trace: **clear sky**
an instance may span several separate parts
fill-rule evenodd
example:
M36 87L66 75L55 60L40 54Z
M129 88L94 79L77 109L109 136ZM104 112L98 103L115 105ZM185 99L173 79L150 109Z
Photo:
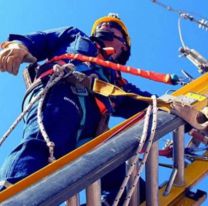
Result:
M127 64L136 67L159 72L181 74L181 69L188 71L191 75L195 77L199 76L196 68L186 58L180 58L178 50L181 46L177 28L178 16L176 13L170 12L148 0L99 0L61 0L57 1L53 0L49 1L38 0L34 1L24 0L12 1L14 0L0 0L0 17L1 21L0 42L5 41L9 33L18 33L23 34L48 29L65 26L74 26L84 31L85 33L90 34L92 24L98 18L112 12L118 13L128 28L131 36L132 48L131 47L132 55ZM8 129L10 125L21 111L21 99L23 98L25 89L21 71L18 76L12 76L6 73L0 73L0 137ZM206 57L208 57L207 41L208 33L204 30L199 29L197 24L186 20L182 20L182 32L184 41L187 46L196 50ZM165 4L177 9L185 11L192 15L197 19L206 18L208 5L208 0L202 0L198 1L194 0L173 0L175 1L160 0ZM135 84L140 88L160 95L164 94L168 90L175 90L180 86L170 86L163 84L124 74L127 79ZM21 138L22 124L20 124L0 149L0 165L6 156ZM207 179L198 185L202 189L206 190ZM112 119L111 125L115 124L121 119ZM163 173L162 179L169 179Z

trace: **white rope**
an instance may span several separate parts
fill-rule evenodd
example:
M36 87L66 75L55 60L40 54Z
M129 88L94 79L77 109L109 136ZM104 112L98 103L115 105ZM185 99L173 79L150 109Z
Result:
M152 97L153 103L153 116L151 132L150 138L149 138L147 147L145 152L144 155L143 159L139 165L138 173L134 180L134 181L131 188L128 193L124 203L124 206L128 206L132 196L134 192L138 182L140 176L147 159L148 156L154 139L157 125L157 109L158 111L157 105L157 101L156 96L153 95Z
M34 103L38 101L44 93L46 91L42 90L37 96L33 98L26 108L16 119L12 124L10 127L1 138L0 141L0 147L6 139L8 137L18 124L23 118L28 111L30 110Z
M49 156L48 160L50 163L54 161L55 159L54 155L54 151L55 143L51 141L45 129L42 118L42 110L45 98L50 88L56 84L59 80L63 78L64 74L63 69L64 68L58 65L54 65L53 70L54 68L54 75L52 75L44 89L45 91L43 95L41 97L39 101L37 112L37 119L40 130L43 137L49 149ZM56 76L57 75L59 76Z
M44 101L48 91L53 86L60 80L64 77L66 77L72 73L73 73L74 69L74 65L72 64L67 64L63 66L57 64L53 66L54 73L50 78L47 84L44 89L45 91L45 92L41 97L39 101L37 112L37 119L40 130L43 137L49 149L49 157L48 159L49 163L55 161L54 151L55 145L56 144L52 141L50 139L46 131L43 123L42 112ZM64 69L68 69L68 72L65 76L64 73Z
M147 109L146 115L145 116L143 130L142 135L140 139L140 141L134 156L133 159L132 163L122 184L116 197L114 201L113 206L117 206L127 184L138 162L139 158L139 154L141 151L143 147L147 137L147 134L149 125L149 121L152 109L152 108L151 104ZM154 95L153 99L157 98Z
M149 125L149 121L152 109L152 108L150 105L147 109L147 111L145 117L143 130L141 138L133 159L132 163L122 184L116 197L114 201L113 206L117 206L122 195L134 170L136 166L138 163L139 158L139 154L141 151L143 147L147 137L147 134ZM127 197L124 204L128 205L132 195L135 189L142 170L145 163L150 150L155 133L157 120L157 101L155 96L152 96L153 102L153 122L152 127L151 134L148 145L145 152L143 159L140 164L138 170L139 168L138 174L134 181L131 189L127 195Z
M12 124L2 137L1 136L0 143L0 147L3 143L15 128L18 124L23 118L26 114L37 101L41 99L41 97L45 95L46 92L47 94L47 92L56 82L62 78L64 77L62 76L59 77L58 76L53 85L53 82L49 83L51 84L47 84L47 89L46 87L38 93L38 95L32 98L31 102L29 103L23 112L21 112L21 113ZM55 74L51 76L51 82L52 80L56 75L57 77L57 73L55 71ZM71 70L72 72L73 68L73 65L67 65ZM68 75L72 73L70 73L70 72L66 74ZM65 66L64 68L66 68ZM55 68L56 70L56 67Z

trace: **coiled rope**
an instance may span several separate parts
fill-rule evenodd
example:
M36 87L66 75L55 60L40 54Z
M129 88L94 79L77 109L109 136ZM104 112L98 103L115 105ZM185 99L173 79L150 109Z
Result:
M50 163L54 161L55 159L54 155L54 151L55 143L51 141L46 131L43 123L42 114L42 110L45 98L50 88L53 86L60 80L64 77L67 77L66 76L66 75L64 76L64 70L65 68L70 68L72 72L74 70L74 66L71 64L72 65L67 64L67 67L66 66L61 66L57 64L53 66L54 73L50 78L45 88L44 89L45 91L41 97L40 96L37 112L37 119L40 130L41 133L49 149L49 158L48 160ZM67 75L68 77L69 73L67 73Z
M38 122L40 129L42 135L46 143L49 148L49 154L50 154L49 158L49 162L51 162L55 160L54 154L54 150L55 144L51 141L50 140L45 130L42 120L42 109L43 105L46 95L50 89L51 88L60 80L63 78L64 78L71 74L74 69L74 66L71 64L67 64L67 67L66 66L54 65L53 69L54 71L54 73L50 76L49 80L44 88L40 91L38 95L33 98L26 108L16 119L5 133L0 140L0 147L6 139L8 137L18 124L32 107L37 101L39 101L37 114ZM68 68L67 73L63 73L66 68Z
M147 159L149 153L151 148L152 143L154 138L157 125L157 101L156 96L152 96L153 104L153 106L150 105L147 109L146 115L145 115L143 131L140 140L139 144L137 148L131 165L124 180L114 201L113 206L117 206L124 191L127 185L131 175L135 168L138 163L139 157L140 152L141 154L142 149L147 138L147 136L149 125L149 121L151 114L152 111L153 115L152 125L150 138L149 138L147 147L142 160L140 161L138 169L138 173L133 182L132 186L129 191L125 200L124 205L125 206L129 205L130 200L135 189L140 176Z

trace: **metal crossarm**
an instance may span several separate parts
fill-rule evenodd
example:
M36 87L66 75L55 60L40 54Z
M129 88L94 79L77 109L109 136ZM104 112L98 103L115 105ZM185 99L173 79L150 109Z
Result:
M138 137L142 133L143 127L143 120L141 122L127 129L93 150L85 154L72 162L70 162L72 157L87 145L85 145L51 164L44 168L18 183L14 186L9 188L0 194L1 205L8 205L6 206L15 205L56 205L64 201L109 172L129 158L135 153L135 150L138 143ZM174 115L162 111L158 111L158 128L157 126L155 141L166 134L184 123L182 120ZM20 189L26 184L29 186L23 190ZM50 172L51 168L56 171L53 173ZM33 185L29 185L33 181Z

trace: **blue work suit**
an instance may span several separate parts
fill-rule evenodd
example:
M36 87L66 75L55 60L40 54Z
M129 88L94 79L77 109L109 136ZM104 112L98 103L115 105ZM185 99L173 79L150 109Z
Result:
M82 141L93 139L96 135L97 128L102 116L95 100L95 96L104 103L109 114L122 117L127 118L147 107L146 102L140 102L126 97L112 98L110 101L109 98L94 94L83 88L83 91L78 91L75 87L65 80L61 80L51 89L46 97L42 112L43 122L47 133L51 141L55 142L55 149L54 154L56 159L66 154L80 145ZM38 102L36 102L24 118L25 125L22 139L20 143L10 154L1 168L0 173L0 180L7 181L13 184L43 167L48 164L49 151L40 131L37 121L37 110ZM40 61L67 53L78 53L90 56L97 56L98 50L95 43L88 36L78 29L73 27L69 27L34 33L27 35L21 35L11 34L8 40L21 42L27 47L30 53ZM151 96L151 94L140 90L127 82L119 85L122 79L121 74L111 69L107 69L94 64L88 64L81 62L72 60L71 62L75 65L76 70L85 73L86 75L95 74L102 80L106 81L121 87L128 92L133 92L143 96ZM119 187L123 176L123 171L121 177L117 174L112 176L108 175L105 177L106 181L103 185L103 189L108 191L108 188ZM23 109L28 105L32 98L36 96L44 87L47 82L47 77L42 83L33 88L26 96L23 103ZM45 63L37 69L37 78L44 72L52 68L54 63ZM124 170L122 165L119 171ZM63 60L67 62L70 60Z

